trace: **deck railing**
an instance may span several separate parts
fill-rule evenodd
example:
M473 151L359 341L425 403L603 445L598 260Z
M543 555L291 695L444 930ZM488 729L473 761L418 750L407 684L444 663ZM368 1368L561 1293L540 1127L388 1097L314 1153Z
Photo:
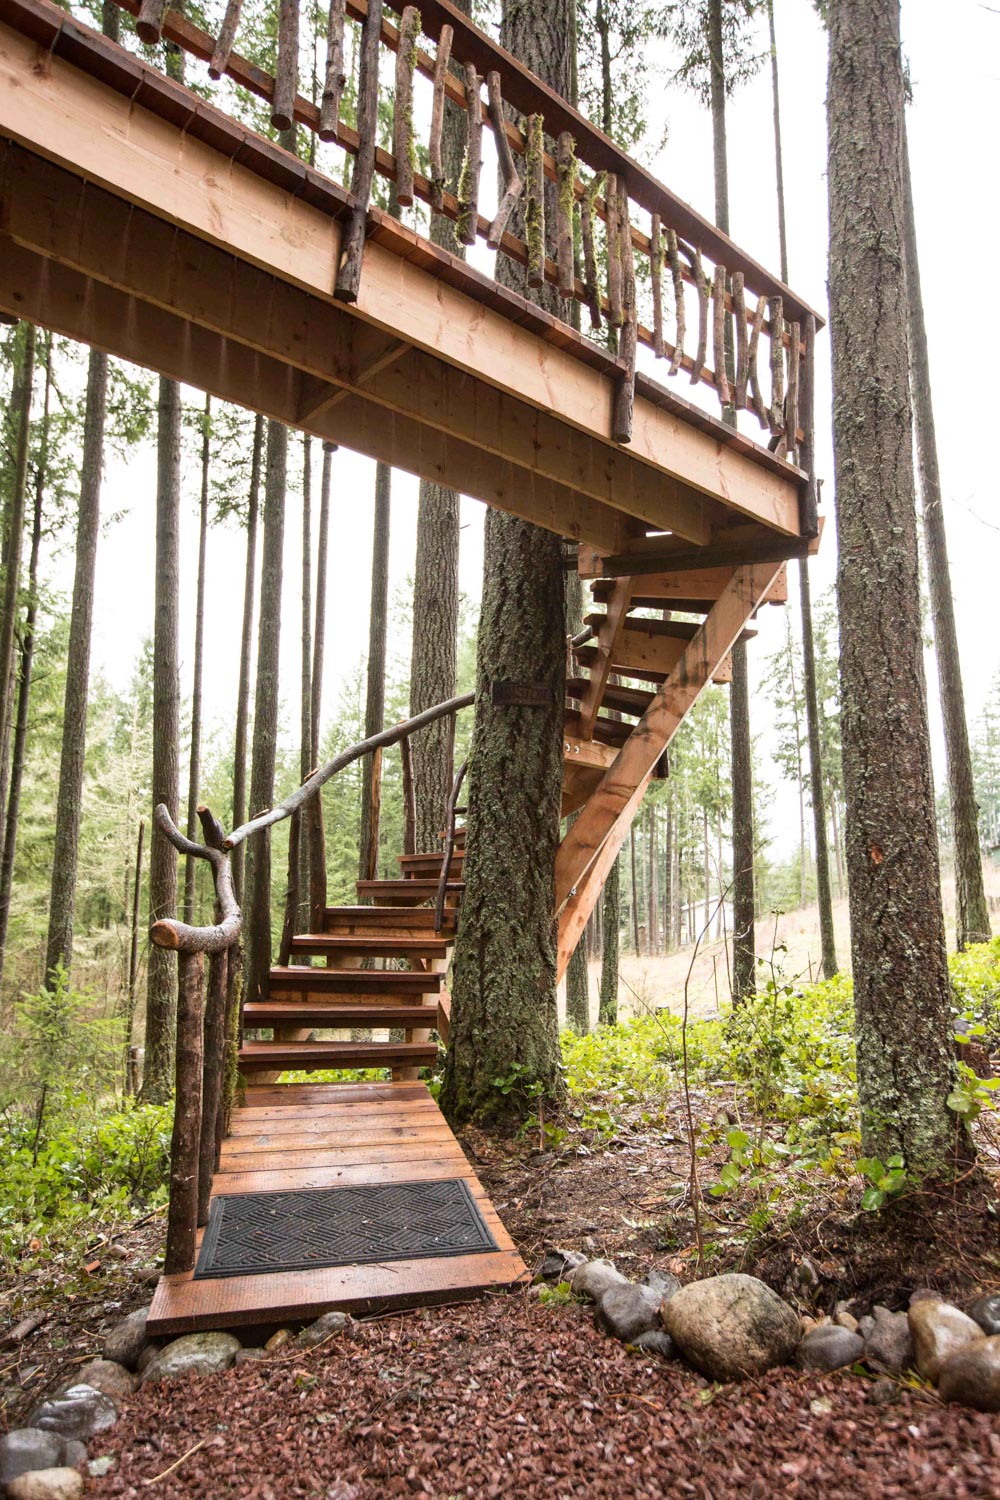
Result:
M405 209L418 202L454 221L459 242L470 247L479 241L525 268L528 288L554 287L563 321L572 326L578 304L587 310L591 331L618 351L620 369L611 430L616 441L630 441L637 346L647 345L668 375L713 387L724 414L747 412L767 434L771 449L797 462L810 417L814 336L822 320L807 303L681 200L446 0L388 7L379 0L330 0L322 90L316 101L299 93L299 12L297 0L283 0L274 76L236 51L242 0L230 0L217 39L157 0L116 0L136 17L139 37L150 44L165 38L270 104L272 126L282 131L296 121L352 157L350 215L344 230L334 295L347 302L357 299L375 175L394 182L397 202ZM441 162L445 100L466 112L464 160L458 183L447 183ZM495 213L480 212L484 125L492 133L501 180ZM391 103L380 113L379 60L383 50L394 55ZM391 114L390 150L380 145L379 122ZM344 97L357 99L354 124L343 117ZM415 120L428 120L426 143L418 141ZM346 58L357 55L357 77L348 80ZM357 47L348 47L347 28L360 27Z

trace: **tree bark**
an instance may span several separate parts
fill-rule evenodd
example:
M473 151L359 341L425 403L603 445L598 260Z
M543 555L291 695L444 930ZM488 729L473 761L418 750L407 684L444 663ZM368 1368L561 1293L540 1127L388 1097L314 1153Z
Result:
M925 552L944 732L955 857L957 942L960 950L971 943L988 942L991 936L989 912L984 883L978 821L978 811L965 706L963 679L952 591L939 466L909 162L904 123L904 246L907 286L910 388L914 417Z
M154 616L152 809L163 802L176 822L179 787L179 669L178 624L181 408L180 385L161 376L159 383L157 458L156 544ZM177 962L175 953L151 943L147 971L145 1057L141 1095L143 1102L162 1103L169 1098L171 1089ZM175 849L153 823L149 879L149 923L175 915L177 891L177 862Z
M210 445L211 397L206 395L203 415L198 560L196 587L196 606L187 811L187 838L197 841L199 826L197 815L200 774L203 680L205 583L210 475ZM187 855L185 865L183 920L189 924L194 924L197 860Z
M312 720L312 607L312 463L311 438L306 433L303 437L302 556L301 591L300 738L300 777L305 780L315 765L312 750L313 741ZM296 913L296 930L300 932L309 930L310 905L309 894L311 820L306 814L301 820L297 870L289 870L290 881L294 873L297 896Z
M452 1030L442 1093L443 1108L454 1119L477 1117L511 1123L561 1094L556 995L556 924L554 918L554 861L559 839L565 680L564 588L560 537L492 509L486 519L483 600L478 643L476 717L471 757L465 888L454 962ZM573 85L573 0L503 0L500 41L555 90L568 98ZM545 683L552 696L545 707L505 707L492 703L492 684L499 681ZM560 299L553 288L527 289L523 269L501 258L497 277L558 315ZM549 188L546 220L554 223L554 192ZM523 232L523 206L515 211L516 232ZM498 1077L514 1080L506 1091L495 1084Z
M332 456L336 449L335 445L324 442L317 550L310 717L312 740L312 763L319 765L320 730L325 640L329 523L332 471ZM323 803L321 795L311 800L307 814L309 820L310 892L310 924L313 930L321 930L327 897L326 852Z
M903 139L904 86L898 0L834 0L830 7L830 65L828 87L831 336L833 361L843 759L847 812L846 832L857 1036L857 1073L864 1153L884 1160L898 1152L912 1174L946 1173L954 1158L957 1119L946 1105L954 1074L950 984L947 965L923 663L911 416L908 376Z
M388 563L391 499L391 467L379 462L376 467L366 704L365 711L365 739L384 729L385 705L386 640L388 605ZM359 873L361 879L372 878L368 872L377 868L379 834L375 777L381 766L381 757L366 756L363 761Z
M10 498L6 509L4 533L4 579L0 618L0 808L5 807L7 799L11 737L14 703L15 642L27 495L27 474L30 444L30 424L37 334L34 325L23 322L15 333L15 363L8 429L9 450L13 456L13 474Z
M246 792L246 775L255 589L256 558L260 479L264 445L265 421L259 414L255 419L247 518L246 553L237 705L234 748L232 828L240 827L247 817ZM242 901L245 851L241 843L232 853L233 886L237 901Z
M260 604L249 804L251 814L269 809L274 799L279 683L279 659L288 430L279 421L267 421ZM245 998L252 1001L264 996L271 959L271 838L269 828L249 839L246 862L247 962Z

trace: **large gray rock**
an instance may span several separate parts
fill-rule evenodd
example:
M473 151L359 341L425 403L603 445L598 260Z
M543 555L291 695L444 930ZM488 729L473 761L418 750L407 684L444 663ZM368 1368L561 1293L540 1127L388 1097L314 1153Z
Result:
M908 1316L903 1312L893 1312L883 1306L877 1305L873 1308L872 1325L865 1339L866 1356L891 1373L898 1374L914 1364L914 1351Z
M123 1399L134 1393L138 1385L138 1378L121 1364L105 1359L96 1359L83 1366L77 1374L76 1383L85 1384L117 1400Z
M584 1263L574 1271L570 1280L571 1288L575 1295L588 1297L596 1302L613 1286L628 1285L628 1280L614 1265L611 1261L604 1259L595 1259Z
M950 1357L969 1345L983 1341L986 1337L978 1324L956 1307L939 1299L927 1297L911 1303L908 1313L909 1326L913 1339L916 1368L924 1378L936 1383L941 1368Z
M295 1341L295 1348L302 1349L315 1347L344 1332L351 1321L349 1315L341 1311L332 1311L323 1315L300 1332Z
M140 1357L147 1345L146 1326L149 1308L142 1308L130 1314L113 1328L105 1339L102 1351L104 1359L123 1366L130 1371L136 1371Z
M33 1470L49 1468L60 1464L63 1459L63 1442L57 1434L35 1427L13 1430L0 1439L0 1493L3 1486L20 1475Z
M939 1379L939 1393L943 1400L958 1403L985 1412L1000 1412L1000 1336L993 1335L967 1346L951 1356L941 1367Z
M994 1293L981 1296L970 1309L970 1316L988 1336L1000 1335L1000 1293Z
M239 1340L226 1332L188 1334L181 1337L159 1350L146 1367L141 1379L143 1385L195 1375L201 1377L226 1371L232 1366L236 1354L241 1346Z
M113 1398L85 1384L77 1384L58 1393L42 1403L32 1414L31 1425L57 1434L64 1439L85 1441L94 1435L113 1426L117 1419L118 1409Z
M7 1500L80 1500L84 1493L84 1479L76 1469L65 1467L52 1467L25 1473L8 1484L6 1490Z
M602 1295L595 1308L595 1321L604 1332L626 1343L633 1343L642 1334L660 1329L658 1314L663 1296L651 1287L626 1283L622 1285L613 1285Z
M685 1285L661 1306L660 1315L664 1327L684 1356L700 1373L713 1380L728 1381L762 1373L771 1367L791 1361L800 1339L800 1320L794 1311L771 1289L755 1278L741 1274L726 1274Z
M796 1362L800 1368L828 1373L852 1365L863 1357L865 1352L865 1341L857 1333L839 1325L827 1325L814 1328L803 1336L796 1353Z

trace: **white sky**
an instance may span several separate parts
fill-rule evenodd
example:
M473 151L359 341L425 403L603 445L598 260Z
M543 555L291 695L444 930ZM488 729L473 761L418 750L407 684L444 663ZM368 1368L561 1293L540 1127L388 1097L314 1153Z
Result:
M985 334L958 346L957 319L967 319L987 248L998 240L1000 213L983 160L993 136L1000 88L1000 19L977 0L950 0L947 19L927 0L903 0L903 29L915 94L909 129L942 474L968 709L974 720L1000 662L1000 634L988 628L987 602L996 586L1000 533L981 382L967 377ZM826 304L825 37L807 0L776 0L785 153L791 285L821 310ZM94 664L115 686L127 684L141 640L152 630L155 463L151 446L107 471L103 512L127 512L106 534L100 552L94 631ZM335 457L325 703L332 706L339 686L366 650L374 463L342 449ZM773 186L770 79L766 68L732 101L729 117L732 238L776 272L779 264ZM212 592L205 679L208 730L234 718L244 547L242 531L219 528L209 538L209 578L231 581L225 602ZM711 219L713 211L710 129L707 112L669 85L668 59L651 86L669 128L668 145L651 167L662 180ZM284 720L290 742L297 730L300 521L296 504L287 517L282 662ZM818 467L826 482L827 531L821 556L814 565L814 597L833 582L835 566L829 421L828 338L819 337ZM190 692L198 481L192 452L183 512L182 553L182 692ZM397 473L393 488L389 597L406 581L414 558L417 482ZM480 587L483 506L464 501L461 568L463 589L477 597ZM784 636L782 611L768 610L751 651L752 673ZM772 819L776 850L789 851L797 836L797 814L788 794L778 799ZM767 743L767 702L759 695L752 702L755 732ZM56 584L70 592L72 563L67 555L58 564ZM929 684L939 766L940 741L934 679ZM408 641L391 641L389 647L408 653Z

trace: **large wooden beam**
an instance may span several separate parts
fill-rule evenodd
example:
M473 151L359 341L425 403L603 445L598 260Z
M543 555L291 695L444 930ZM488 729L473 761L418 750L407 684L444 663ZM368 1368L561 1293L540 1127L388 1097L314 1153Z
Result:
M63 19L80 67L50 49L41 55L31 39L0 23L0 133L181 230L307 293L310 316L295 328L303 349L316 348L312 325L332 300L345 202L344 192L319 174L259 142L216 110L84 28ZM618 366L566 329L557 342L555 324L543 338L515 298L425 243L400 225L387 230L377 210L372 212L380 230L368 240L358 299L348 313L527 405L550 413L568 428L564 451L571 454L573 429L612 447L611 413ZM678 412L637 395L631 458L784 534L798 535L798 471L699 428ZM216 311L204 290L197 308L182 305L172 279L182 267L173 256L166 264L146 261L148 285L190 319L209 319ZM287 329L253 305L248 323L262 340L286 341ZM105 232L105 254L110 267L121 264L114 238ZM96 67L96 57L107 80L83 69ZM103 227L99 218L89 228L99 238ZM575 490L572 471L561 481Z
M652 771L681 722L732 647L778 573L778 564L765 564L739 568L706 620L685 648L671 676L667 679L560 845L555 865L556 909L558 913L587 874L619 820L633 802L639 787Z
M591 739L606 687L613 670L613 662L626 622L632 591L632 579L623 578L616 581L615 588L608 599L606 612L598 621L596 627L596 644L597 660L590 670L590 678L580 706L579 719L581 734L584 739Z

